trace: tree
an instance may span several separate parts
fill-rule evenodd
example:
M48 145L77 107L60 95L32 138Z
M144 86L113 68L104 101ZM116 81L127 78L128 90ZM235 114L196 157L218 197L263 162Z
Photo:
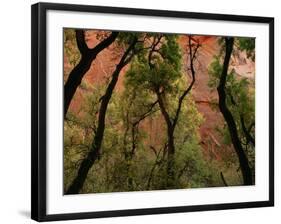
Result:
M66 194L77 194L81 189L86 179L88 173L90 169L99 156L102 142L105 128L105 118L108 105L112 95L114 89L118 80L119 75L122 69L130 62L134 55L134 51L137 43L138 43L138 37L135 35L130 35L127 48L123 54L120 60L112 74L111 79L106 89L105 94L101 97L100 101L100 105L98 115L97 131L94 134L94 138L90 149L86 157L82 161L80 165L78 170L77 175L72 182L66 192Z
M217 90L219 98L219 108L227 124L228 129L232 143L238 158L243 178L244 185L249 185L253 184L253 179L248 157L242 144L242 136L246 137L248 143L251 142L254 146L254 138L250 135L251 129L246 128L244 117L248 115L248 120L250 120L249 113L251 118L253 114L251 107L250 110L248 105L253 105L248 101L247 94L247 82L243 78L238 84L234 77L234 71L229 72L229 66L234 46L234 38L226 37L224 39L224 52L225 54L222 65L221 65L218 57L211 65L210 74L216 77L211 84L211 86L217 83ZM240 94L240 102L239 100L240 108L237 104L233 93ZM239 89L239 90L235 92L235 87Z
M77 46L81 55L79 63L76 65L70 73L66 82L64 86L64 116L65 116L68 110L71 101L73 97L85 74L89 69L92 63L92 61L96 58L98 54L114 42L118 35L118 32L112 32L109 36L104 39L97 45L92 49L89 49L85 41L85 31L80 29L76 29L78 30L75 30Z
M142 57L132 65L131 69L128 74L133 82L137 82L138 85L144 85L144 88L148 88L156 95L158 104L162 115L165 121L167 129L167 179L166 188L173 188L175 183L174 163L175 151L174 135L175 131L182 107L185 98L191 90L195 82L195 77L194 62L200 43L192 43L192 38L190 35L188 38L189 70L191 74L191 81L184 89L182 93L178 93L177 82L182 77L181 54L177 41L177 35L167 35L157 34L151 37L152 44L148 49L147 54ZM167 97L169 95L173 97L178 97L178 101L175 106L169 105Z

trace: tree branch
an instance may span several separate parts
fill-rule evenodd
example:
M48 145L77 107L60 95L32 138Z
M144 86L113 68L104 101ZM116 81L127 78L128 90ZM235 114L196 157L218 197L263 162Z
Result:
M245 135L247 142L251 142L254 147L255 147L255 139L251 136L250 132L252 125L251 123L249 130L248 128L247 130L245 123L243 115L240 115L240 118L242 129Z
M132 123L134 124L131 125L135 126L143 120L148 116L153 113L157 111L158 110L152 111L154 107L158 102L158 100L155 101L155 102L150 105L148 110L143 114L142 114L138 120Z
M192 81L191 82L185 91L183 92L178 101L178 106L176 111L175 118L173 120L173 127L175 128L176 125L178 120L182 105L183 101L186 96L191 90L195 82L195 73L194 66L193 61L194 63L195 56L200 45L198 43L193 53L192 51L191 36L189 36L189 52L190 68L192 77Z
M75 30L76 36L76 40L77 46L82 56L83 55L87 53L89 49L85 41L85 31L81 29L77 29Z
M162 96L158 89L156 90L155 91L157 96L158 102L161 112L163 115L168 127L168 129L173 127L173 125L169 114L168 113L164 104L164 102L162 98Z
M228 185L226 181L222 172L220 172L220 176L225 186L229 186Z
M154 171L158 164L161 163L161 159L159 162L160 153L161 155L162 148L161 148L156 155L156 158L151 170L147 181L146 189L148 190L150 187L150 186L153 176ZM156 151L155 148L154 150Z
M98 50L98 52L104 49L104 46L107 46L108 47L117 37L119 33L120 32L112 32L107 38L103 40L97 45L92 49L89 49L90 54L95 54L95 52L97 52Z
M154 37L153 42L151 46L150 47L151 49L148 56L148 61L150 68L153 68L152 59L152 57L153 53L157 50L155 49L160 42L163 36L164 35L160 35L157 39L155 38Z
M93 49L89 49L85 41L84 30L78 29L76 31L76 40L78 48L81 54L81 58L79 62L73 69L70 73L68 78L64 86L64 118L67 112L71 101L86 72L90 69L92 62L102 50L106 48L111 44L114 42L118 35L118 32L112 32L110 36L102 41L95 47Z

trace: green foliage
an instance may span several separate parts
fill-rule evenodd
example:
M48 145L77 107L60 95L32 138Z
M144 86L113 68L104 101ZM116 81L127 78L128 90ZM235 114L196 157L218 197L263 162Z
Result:
M151 70L148 64L144 64L139 62L140 61L135 60L132 65L131 69L126 74L128 80L128 84L135 85L142 85L143 87L153 91L155 88L159 88L161 87L166 89L164 90L171 92L173 89L173 85L175 81L180 75L180 73L172 69L172 66L163 62L156 68Z
M106 125L100 158L90 171L87 179L82 191L83 193L98 192L109 192L165 189L166 166L165 145L167 138L166 134L158 136L158 145L151 139L147 122L152 122L154 126L163 121L157 103L153 108L150 114L140 122L136 129L136 147L134 155L128 157L132 149L132 134L133 124L140 120L149 110L156 99L155 95L151 94L150 90L143 88L143 86L132 86L126 81L125 90L121 93L114 93L107 112ZM208 165L203 156L201 147L198 144L199 139L197 131L199 126L203 121L202 117L199 113L191 96L185 99L185 101L176 131L175 136L175 142L177 149L175 171L177 175L176 183L176 188L200 187L211 186L215 185L220 187L221 183L218 179L217 169ZM92 91L85 92L85 102L80 109L80 113L76 115L69 113L65 125L65 149L64 156L65 164L64 183L66 188L75 175L81 161L89 150L96 125L97 114L100 97L105 90L101 87L96 87L90 86ZM177 98L169 98L171 107L177 103ZM79 148L78 145L83 145L83 150ZM153 146L155 152L150 148ZM156 153L160 155L157 159ZM156 118L158 122L154 122ZM162 130L164 134L166 130Z
M198 128L204 121L203 117L198 111L196 107L195 103L191 96L185 100L176 130L175 137L175 141L177 150L176 157L176 167L177 179L178 183L181 188L190 188L210 186L220 186L221 182L218 177L219 170L217 164L211 161L206 161L203 155L203 148L199 145L199 141Z
M161 54L164 58L164 63L167 63L173 66L173 70L177 71L175 72L180 72L181 70L181 65L182 67L181 60L182 60L181 51L178 44L177 39L178 41L178 37L177 35L173 35L169 34L171 35L165 35L165 43L161 46L160 51Z
M178 155L176 159L178 172L178 177L180 177L179 181L182 188L193 188L210 186L221 186L222 184L219 178L219 170L215 163L210 161L206 161L202 153L202 148L198 145L198 141L194 140L193 141L189 141L182 145L179 151L176 155Z
M238 46L239 50L244 51L246 51L247 57L252 59L254 62L255 58L255 38L239 37L238 39L237 37Z
M143 87L153 91L161 88L166 90L164 91L170 92L174 89L172 84L182 76L181 69L181 56L177 42L177 36L173 35L164 35L162 38L163 42L160 48L155 52L151 55L151 61L149 62L148 56L149 52L142 53L140 57L138 57L133 61L129 71L126 74L128 85L139 86L137 85L142 85ZM160 38L159 34L158 36L149 38Z
M81 56L77 46L76 39L75 30L70 28L66 28L63 30L64 36L63 34L64 42L64 56L67 60L66 59L66 63L69 63L70 68L64 71L64 81L66 81L71 70L79 63Z
M248 141L242 125L242 118L244 121L245 127L252 137L255 138L255 102L254 79L247 78L242 74L238 75L234 69L229 68L226 80L225 90L226 94L226 103L228 108L233 116L238 130L239 138L243 146L251 167L254 173L255 155L255 147ZM208 69L209 76L210 76L208 85L212 90L216 90L219 84L220 76L222 72L222 59L223 55L215 56ZM238 47L235 49L236 53L241 55L242 51L246 50L248 56L254 57L255 49L255 40L252 38L238 38L235 40L238 44ZM231 140L227 125L225 124L223 128L219 128L219 131L223 137L225 144L231 145Z
M255 103L254 80L249 79L244 77L239 77L235 72L233 68L227 75L225 89L227 96L226 101L228 107L232 113L240 130L241 138L243 138L244 134L243 135L240 119L241 116L243 116L248 128L253 121L254 123L255 111ZM209 87L214 90L218 87L221 71L222 73L222 65L219 57L215 57L209 67L208 72L210 76L209 83ZM251 133L254 135L254 128Z
M209 72L210 78L208 84L209 87L213 90L214 90L218 87L219 83L220 73L221 75L222 70L222 66L220 62L220 58L217 56L215 56L213 60L208 69L208 74ZM228 79L228 76L227 77Z
M119 48L128 45L135 36L140 40L136 46L134 53L137 54L126 70L124 78L124 89L113 92L106 114L105 129L99 158L89 172L81 193L133 191L166 189L167 167L167 127L158 105L156 91L160 91L163 97L165 105L171 118L175 118L180 98L190 82L190 78L184 73L182 68L183 62L182 53L179 46L177 35L149 33L131 33L121 32L117 41ZM224 186L219 173L223 172L230 185L237 185L239 177L236 171L237 161L227 158L230 162L223 165L205 156L198 131L204 120L198 110L191 92L184 99L174 133L175 155L174 160L175 188L186 188ZM85 79L80 86L82 94L82 102L77 111L68 113L64 123L64 188L66 189L77 174L78 167L89 151L96 131L101 97L104 95L106 87L105 83L90 85ZM233 113L238 125L240 114L243 114L247 126L249 126L254 116L254 92L253 83L246 79L238 79L234 71L230 71L227 77L227 103ZM73 29L64 29L65 53L68 59L73 57L77 59L79 54L75 41L75 34ZM209 68L210 78L209 84L211 88L216 89L222 68L220 57L216 57ZM159 40L159 44L150 56L149 45ZM253 147L249 145L247 152L254 162L254 152ZM220 130L225 139L229 138L228 132L224 128ZM239 124L239 133L243 139L243 133ZM73 67L77 61L70 62ZM233 99L237 105L233 105Z

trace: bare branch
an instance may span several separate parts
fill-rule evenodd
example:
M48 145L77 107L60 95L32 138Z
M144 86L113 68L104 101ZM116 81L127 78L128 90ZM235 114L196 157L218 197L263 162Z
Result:
M225 186L229 186L228 185L226 181L222 172L220 172L220 175L223 182Z
M189 36L189 45L188 43L189 49L189 53L190 69L192 77L192 81L191 82L185 91L183 92L178 101L178 106L176 112L175 118L173 120L173 127L175 128L176 125L178 120L182 105L183 101L186 96L191 90L195 82L195 74L194 65L193 63L197 52L200 45L199 42L195 48L194 52L193 52L191 40L193 39L191 38L193 37Z
M135 126L143 120L148 116L157 111L158 110L155 110L153 111L154 106L158 103L158 100L155 101L155 102L150 105L148 110L143 114L142 114L138 120L134 122L133 121L133 126Z
M146 189L149 189L150 187L151 182L153 177L153 172L154 174L155 169L157 166L158 165L161 163L162 159L159 160L160 155L162 150L162 147L158 152L157 154L156 152L156 158L151 170L147 181Z

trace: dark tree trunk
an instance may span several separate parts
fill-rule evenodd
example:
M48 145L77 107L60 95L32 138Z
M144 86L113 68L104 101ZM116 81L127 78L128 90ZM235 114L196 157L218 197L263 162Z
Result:
M112 34L108 37L102 41L95 47L93 49L89 49L86 44L84 36L84 31L79 29L80 30L76 30L76 37L77 45L81 55L81 57L80 61L77 65L70 73L68 79L65 84L64 89L64 116L65 116L68 110L71 101L73 97L85 74L89 69L93 61L101 51L108 47L108 46L114 42L118 35L118 33L116 32L112 32Z
M156 90L158 105L159 103L160 110L164 118L167 128L168 145L167 146L167 178L166 187L169 188L173 188L173 187L175 183L175 176L174 161L175 149L174 140L174 136L175 124L174 126L169 115L164 104L161 93L157 90Z
M223 115L226 122L227 123L233 145L237 155L239 159L240 166L242 173L243 177L244 185L252 185L252 177L251 168L250 170L248 159L243 149L241 142L239 138L236 124L233 116L226 104L226 94L225 90L226 80L229 64L233 48L234 40L234 38L230 38L226 37L225 40L225 55L222 72L221 75L219 85L217 89L219 97L219 106L220 110Z
M71 72L69 75L67 82L65 83L64 90L64 116L65 116L67 112L71 101L76 91L76 90L81 83L82 80L85 74L89 69L91 65L91 64L95 57L93 58L89 57L91 56L89 55L86 56L82 56L82 57L80 61L77 65Z
M90 169L93 165L95 161L99 158L100 151L104 133L105 127L105 118L108 105L112 95L114 89L118 80L119 75L123 67L129 63L133 55L132 53L131 53L137 41L136 37L133 42L129 46L123 55L115 70L112 75L112 78L107 88L105 94L101 98L101 102L99 110L98 119L98 123L96 133L94 139L92 143L91 149L86 158L82 162L79 168L77 175L71 184L65 194L78 194L80 190L81 190L83 186L87 176Z
M167 156L167 188L173 188L175 185L175 153L174 136L174 128L168 128L168 139Z

